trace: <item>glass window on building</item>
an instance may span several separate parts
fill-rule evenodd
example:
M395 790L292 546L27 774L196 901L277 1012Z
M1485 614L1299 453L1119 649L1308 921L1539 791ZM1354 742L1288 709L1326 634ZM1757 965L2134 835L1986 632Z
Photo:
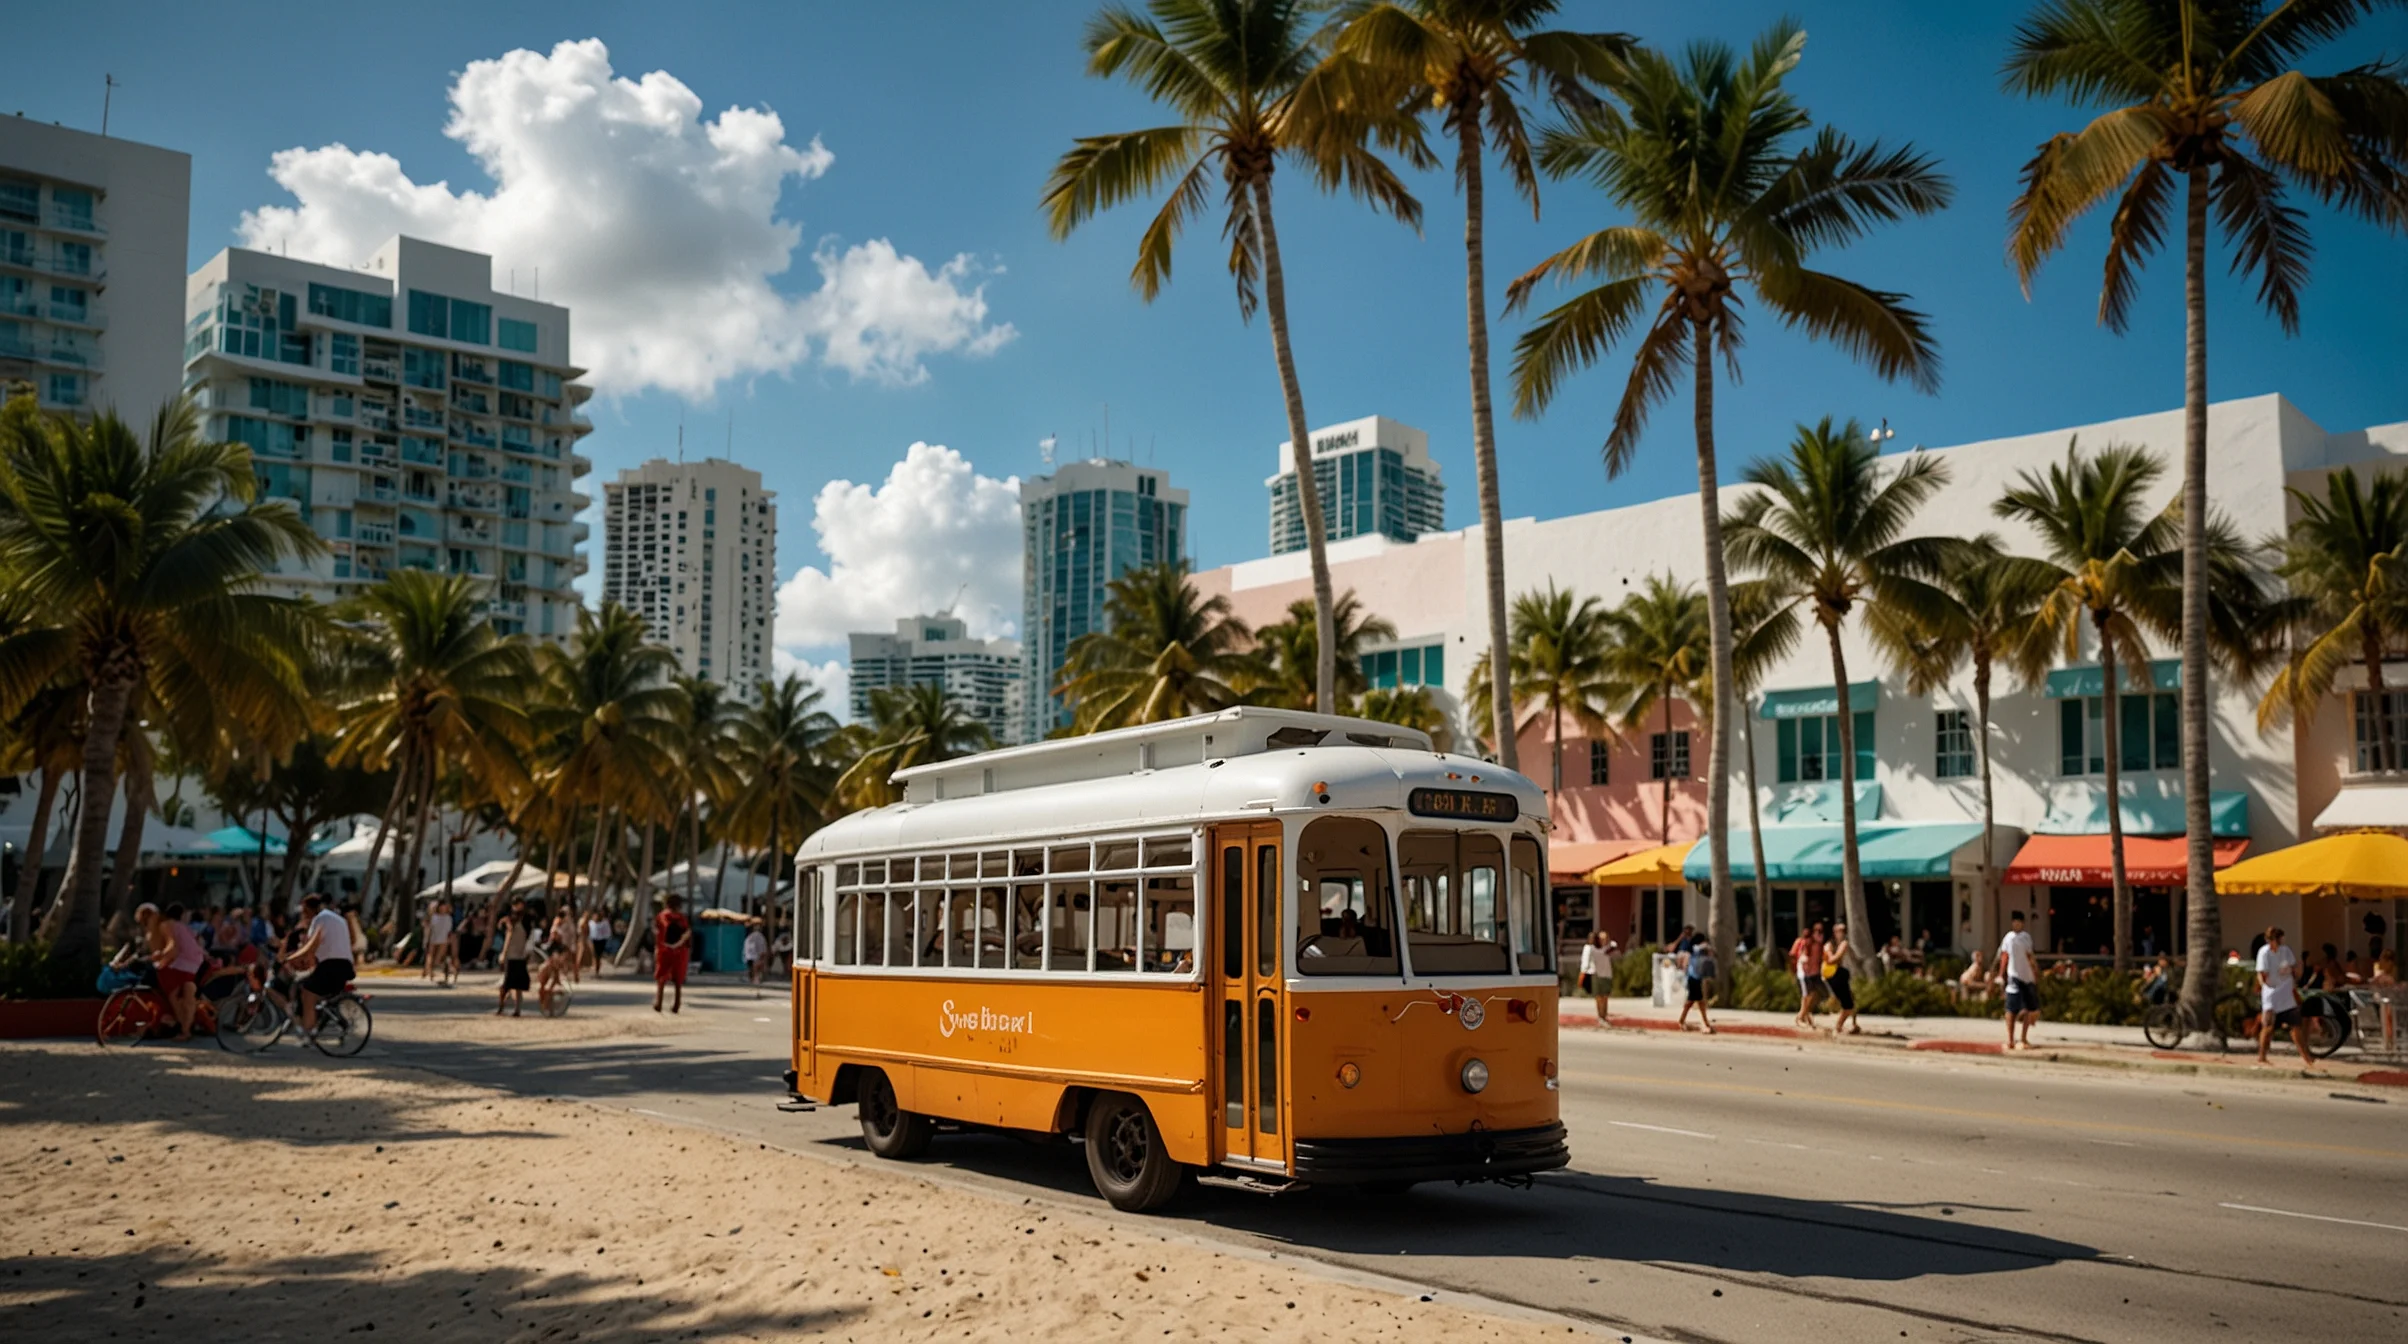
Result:
M0 177L0 218L30 224L39 222L39 208L40 188L38 182L10 177Z
M1610 767L1611 745L1607 740L1591 739L1588 745L1588 782L1593 786L1604 786L1610 784Z
M330 343L329 366L332 372L357 377L360 373L360 345L358 336L337 332L331 336Z
M1779 720L1776 729L1777 778L1782 783L1836 780L1841 778L1841 738L1837 714ZM1874 710L1855 712L1852 727L1856 744L1854 775L1859 781L1872 779L1875 773Z
M1654 733L1650 735L1650 778L1654 780L1691 778L1690 747L1690 733L1685 730L1677 730L1670 733Z
M46 400L62 406L80 406L84 404L85 394L85 376L75 373L53 372L47 377Z
M2353 692L2353 709L2356 771L2363 772L2408 768L2408 690L2387 689L2379 697L2372 691ZM2388 722L2390 746L2387 754L2385 749L2385 718Z
M1969 710L1942 710L1936 714L1935 776L1943 779L1968 777L1976 773L1974 738Z
M314 314L360 325L388 328L392 325L392 300L389 296L312 283L307 292L309 311Z
M80 287L53 284L49 292L49 315L53 320L79 322L88 321L89 305L89 292Z
M538 328L536 323L506 318L501 318L498 323L498 345L504 349L531 354L538 353Z
M408 385L438 390L446 386L447 361L442 351L426 350L406 346L403 351L403 382Z
M457 341L482 345L491 343L491 306L452 298L449 313L450 338Z
M92 275L93 249L89 244L63 241L56 242L54 264L60 273L78 276L88 276Z
M2127 694L2120 696L2118 766L2123 772L2174 769L2180 766L2179 697L2175 693ZM2105 701L2102 696L2060 699L2060 775L2104 774L2106 767Z
M407 330L414 334L446 339L450 335L449 323L450 301L444 296L411 289L407 295Z
M94 229L95 194L87 190L54 185L51 194L56 222L62 226L86 230Z

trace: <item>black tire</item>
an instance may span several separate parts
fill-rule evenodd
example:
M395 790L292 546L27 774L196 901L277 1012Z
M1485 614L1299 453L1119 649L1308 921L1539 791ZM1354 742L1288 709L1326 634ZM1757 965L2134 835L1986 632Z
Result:
M859 1121L865 1145L877 1156L892 1160L909 1160L922 1156L928 1149L934 1126L928 1117L900 1108L890 1079L882 1070L869 1070L859 1082L857 1092Z
M311 1044L329 1057L346 1057L358 1054L368 1042L372 1033L372 1016L363 1001L347 991L318 1005L316 1029L310 1033Z
M2304 1013L2302 1020L2309 1052L2314 1057L2320 1059L2331 1057L2349 1040L2351 1025L2349 1018L2344 1014L2327 1011L2321 1003Z
M2184 1026L2186 1019L2178 1004L2168 1003L2152 1006L2145 1012L2142 1024L2145 1038L2152 1047L2161 1050L2172 1050L2180 1045L2185 1035Z
M1163 1206L1179 1192L1185 1167L1167 1154L1160 1132L1143 1101L1121 1092L1098 1095L1090 1107L1086 1128L1086 1152L1091 1178L1097 1190L1116 1210L1140 1213Z
M137 1044L144 1040L163 1018L162 1004L145 988L115 990L105 1001L96 1019L95 1036L98 1044L104 1046Z
M232 1053L253 1054L263 1051L280 1039L288 1024L286 1017L263 993L247 990L230 996L218 1007L217 1040L222 1048Z

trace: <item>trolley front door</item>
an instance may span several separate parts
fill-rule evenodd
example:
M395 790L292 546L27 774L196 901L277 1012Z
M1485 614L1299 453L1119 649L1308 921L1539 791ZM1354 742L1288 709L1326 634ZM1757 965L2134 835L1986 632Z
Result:
M1282 1008L1280 828L1276 823L1217 828L1213 833L1214 915L1217 946L1212 972L1218 984L1216 1089L1220 1105L1221 1152L1227 1157L1287 1167L1280 1054Z

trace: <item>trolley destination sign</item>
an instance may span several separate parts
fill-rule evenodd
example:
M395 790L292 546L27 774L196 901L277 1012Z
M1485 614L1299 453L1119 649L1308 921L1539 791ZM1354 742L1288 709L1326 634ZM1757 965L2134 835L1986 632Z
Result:
M1408 811L1414 815L1437 818L1497 822L1513 822L1519 815L1518 798L1508 793L1456 789L1418 788L1408 794Z

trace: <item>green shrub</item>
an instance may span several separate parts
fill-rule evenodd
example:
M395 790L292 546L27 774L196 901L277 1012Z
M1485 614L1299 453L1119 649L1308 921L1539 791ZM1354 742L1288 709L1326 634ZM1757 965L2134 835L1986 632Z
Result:
M1646 997L1652 993L1652 957L1660 948L1655 944L1644 944L1618 953L1612 980L1613 995L1624 997Z
M1859 1009L1862 1013L1907 1017L1946 1017L1958 1015L1958 1004L1946 983L1919 978L1907 971L1894 971L1865 979L1855 989Z
M1774 967L1756 956L1738 958L1730 968L1716 1000L1722 1006L1738 1009L1795 1012L1800 1002L1796 983L1784 968Z
M94 996L100 964L96 955L63 960L50 956L50 943L30 941L0 944L0 1000L62 999Z

